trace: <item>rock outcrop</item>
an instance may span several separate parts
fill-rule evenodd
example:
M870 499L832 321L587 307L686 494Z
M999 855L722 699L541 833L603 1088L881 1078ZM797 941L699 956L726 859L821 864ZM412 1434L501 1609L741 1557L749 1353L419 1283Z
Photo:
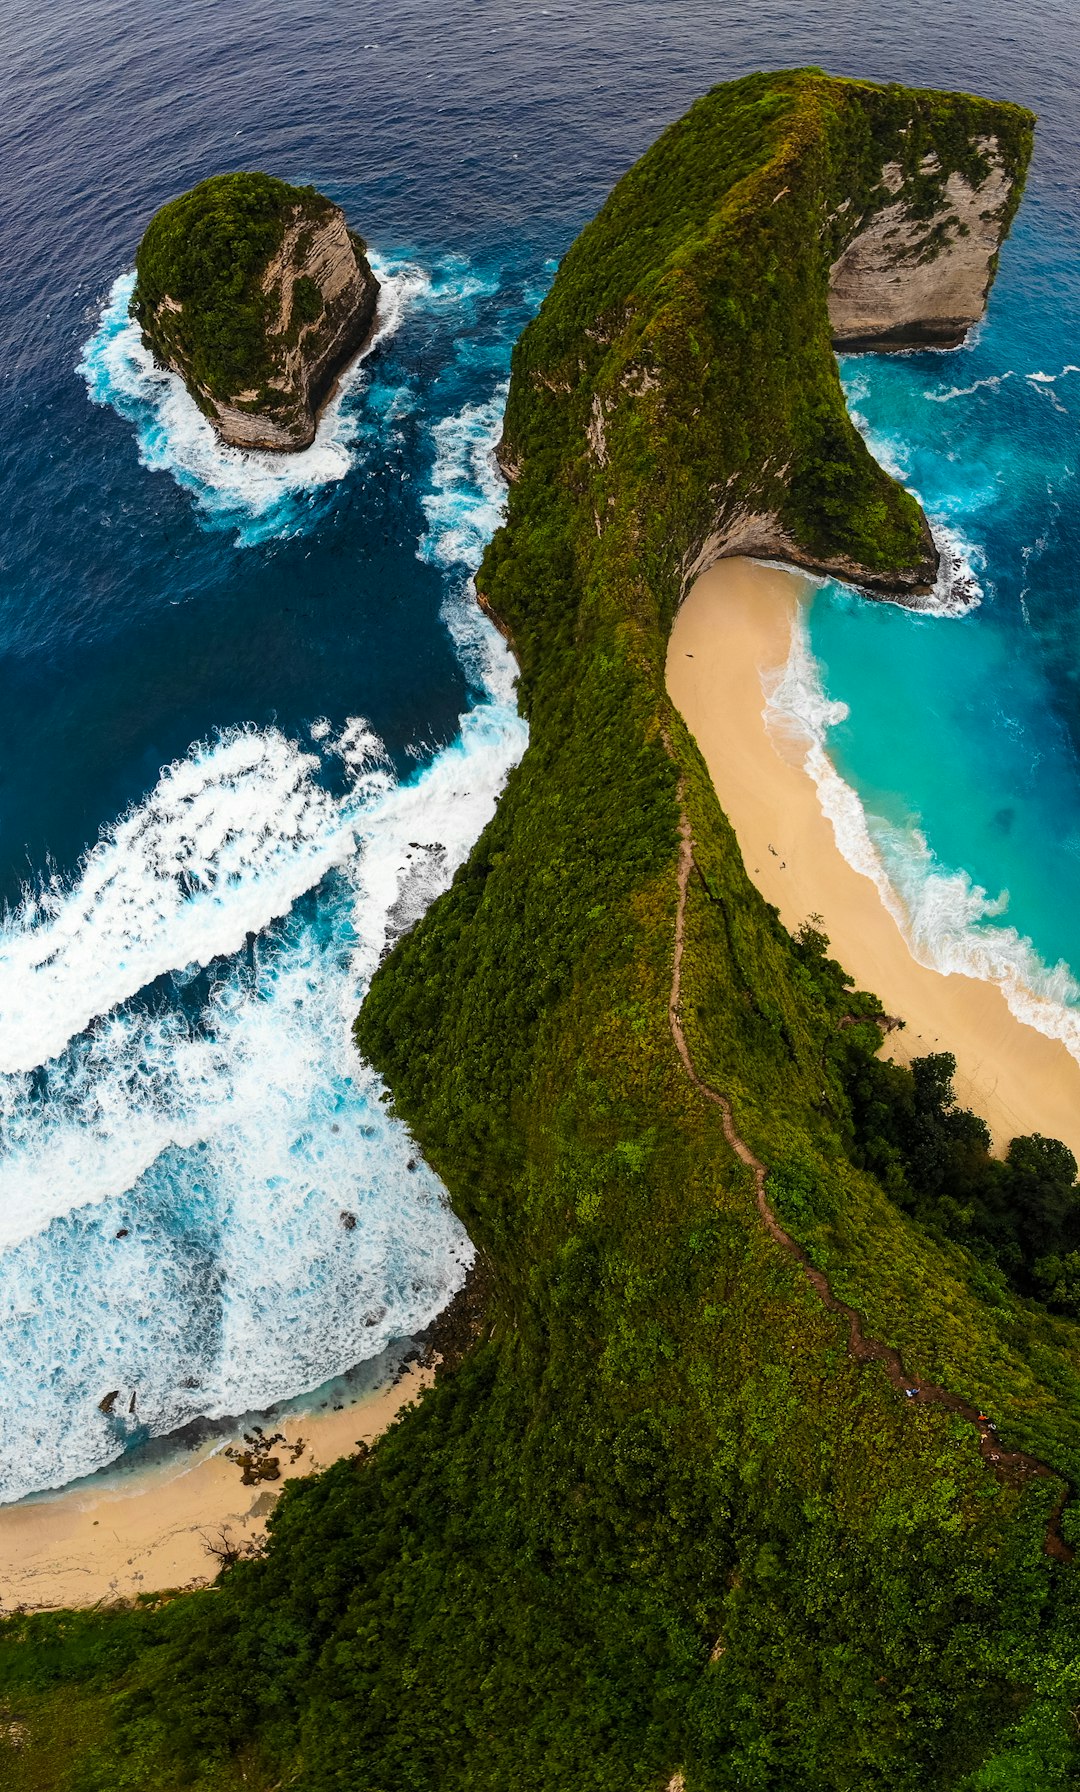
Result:
M307 447L314 438L318 414L341 372L372 334L379 286L360 238L350 231L342 211L319 193L255 174L213 177L172 202L153 218L139 251L132 309L157 360L178 373L224 443L242 448L293 451Z
M290 450L308 446L314 437L318 412L341 371L370 337L380 286L347 226L343 213L335 207L321 224L311 226L301 214L289 223L281 248L266 269L262 284L274 311L268 332L268 347L276 366L266 384L267 404L258 390L237 392L233 402L218 401L212 421L223 440L235 446ZM323 304L315 319L297 318L296 296L299 283L306 280L315 285Z
M872 212L830 268L829 317L835 346L840 350L956 347L983 314L1007 223L1015 178L1002 161L996 136L978 138L972 146L983 162L982 178L972 181L956 169L942 179L940 163L934 153L922 159L916 179L906 178L902 163L893 160L882 167L880 184L890 201Z
M916 604L930 594L964 595L955 567L944 559L917 500L876 463L848 413L833 350L954 347L983 313L1002 243L1019 203L1032 143L1033 117L1019 107L969 96L834 79L814 69L753 77L706 95L624 178L566 258L544 308L519 345L499 461L509 480L520 487L533 457L548 460L555 439L574 443L574 479L588 488L596 542L638 539L669 465L680 469L674 505L687 539L678 570L679 598L713 560L736 554L782 560L878 594Z

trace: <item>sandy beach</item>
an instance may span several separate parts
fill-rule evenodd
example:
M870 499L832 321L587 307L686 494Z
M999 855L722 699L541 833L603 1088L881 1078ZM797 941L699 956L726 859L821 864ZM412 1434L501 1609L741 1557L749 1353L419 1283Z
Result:
M669 644L667 686L706 759L722 806L734 826L749 874L791 930L818 913L835 955L863 988L876 992L889 1013L905 1019L906 1029L889 1036L888 1051L900 1059L948 1049L957 1058L956 1097L986 1118L999 1149L1015 1136L1037 1132L1064 1140L1080 1160L1080 1067L1064 1046L1015 1017L998 987L959 973L945 974L916 962L872 879L855 870L841 854L797 742L776 740L765 725L763 679L788 659L795 608L810 589L799 575L737 559L722 561L698 580L681 609Z
M137 1594L212 1582L219 1566L206 1544L226 1536L234 1546L259 1539L286 1478L310 1474L354 1450L358 1441L370 1444L433 1379L433 1370L412 1364L393 1381L345 1404L342 1410L286 1416L272 1423L288 1442L274 1451L281 1457L281 1481L243 1486L240 1466L223 1454L226 1445L241 1444L241 1425L233 1437L217 1437L192 1452L126 1476L104 1476L59 1493L0 1508L0 1611L79 1606L130 1598ZM289 1446L302 1440L305 1448L293 1463Z

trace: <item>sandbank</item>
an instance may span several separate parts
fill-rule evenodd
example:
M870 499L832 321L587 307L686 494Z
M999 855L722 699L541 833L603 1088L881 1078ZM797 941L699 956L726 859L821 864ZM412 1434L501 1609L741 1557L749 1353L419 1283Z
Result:
M38 1496L0 1509L0 1611L78 1606L129 1599L140 1593L205 1584L214 1579L220 1565L206 1545L226 1537L235 1546L259 1539L286 1478L307 1475L354 1451L357 1442L371 1443L432 1380L434 1370L414 1364L395 1368L391 1381L344 1404L342 1410L283 1416L262 1421L265 1429L283 1433L289 1444L304 1439L305 1450L293 1464L287 1447L281 1451L281 1481L243 1486L240 1467L223 1454L226 1445L240 1444L244 1425L238 1422L234 1436L221 1436L143 1471L94 1477L54 1495Z
M1063 1045L1014 1016L998 986L957 972L944 973L917 962L872 879L853 868L842 855L802 760L805 749L775 739L766 726L763 678L787 663L796 607L812 589L801 575L740 559L721 561L694 584L677 618L667 653L667 687L707 762L720 803L733 824L748 873L791 931L816 913L837 957L860 987L877 993L888 1014L903 1018L906 1029L890 1034L885 1049L899 1060L948 1049L958 1061L954 1087L959 1101L986 1118L999 1151L1012 1137L1036 1132L1065 1141L1080 1161L1080 1066Z

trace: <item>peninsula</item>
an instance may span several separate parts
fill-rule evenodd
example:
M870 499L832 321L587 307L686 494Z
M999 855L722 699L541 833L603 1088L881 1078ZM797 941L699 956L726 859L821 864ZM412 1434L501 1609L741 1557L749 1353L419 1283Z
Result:
M0 1635L0 1673L21 1664L19 1721L43 1738L76 1707L99 1727L79 1787L409 1787L421 1792L726 1792L941 1792L1076 1784L1080 1645L1072 1490L1080 1481L1080 1323L1068 1289L1076 1162L1050 1139L1021 1138L994 1160L985 1126L955 1105L943 1053L908 1068L881 1062L882 1004L854 987L812 924L789 931L752 881L704 759L666 687L667 643L686 592L717 559L765 553L910 600L934 583L938 560L919 504L876 464L847 416L832 341L949 342L979 313L1024 182L1034 122L1021 108L971 97L835 79L811 69L751 76L709 92L628 173L572 248L515 352L500 458L511 482L506 523L489 546L477 587L516 652L531 742L467 864L376 973L356 1033L479 1248L484 1305L462 1359L372 1451L284 1490L263 1555L238 1562L209 1590L136 1611L14 1619Z
M339 374L372 333L379 287L360 238L348 228L343 212L312 187L295 187L259 172L213 176L164 206L152 219L139 246L131 310L158 362L178 373L224 443L241 448L295 452L314 439L318 412Z

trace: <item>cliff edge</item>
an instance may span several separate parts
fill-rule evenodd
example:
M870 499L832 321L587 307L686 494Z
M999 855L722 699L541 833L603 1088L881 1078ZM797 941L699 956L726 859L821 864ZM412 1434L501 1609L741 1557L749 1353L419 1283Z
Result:
M209 178L160 209L148 226L136 256L137 278L131 308L156 359L178 373L224 443L246 449L299 450L314 440L318 412L340 372L371 334L379 288L360 238L350 231L341 210L312 187L297 187L259 173L239 173Z
M874 200L830 268L828 309L834 344L838 350L892 350L957 347L983 314L997 264L997 255L1015 206L1017 165L995 134L971 137L963 166L946 171L934 147L921 154L906 147L910 129L902 133L907 160L890 160L882 165Z
M730 550L752 516L819 566L846 558L886 590L924 564L919 506L875 464L847 417L831 345L830 270L899 196L884 171L899 162L914 210L931 205L929 154L978 193L989 177L980 141L994 137L1010 187L994 235L1015 206L1031 140L1030 114L957 95L875 87L801 71L755 75L709 94L632 169L569 254L515 355L502 456L515 481L478 582L516 648L530 743L465 866L375 972L355 1034L478 1246L487 1292L473 1347L377 1445L283 1491L262 1557L235 1561L213 1588L123 1610L6 1621L29 1660L13 1687L46 1685L45 1720L89 1736L85 1787L301 1783L312 1792L360 1786L467 1792L670 1791L948 1792L1079 1785L1080 1613L1074 1569L1048 1539L1080 1540L1070 1486L1080 1486L1080 1326L1015 1295L985 1257L927 1227L866 1166L860 1113L879 1125L877 1066L921 1117L901 1067L877 1065L879 1008L849 985L813 924L792 939L749 877L701 756L665 689L669 628L695 560ZM936 319L967 314L938 286ZM1025 1451L1062 1476L1025 1472ZM910 269L942 262L924 243Z
M982 314L1002 242L1019 202L1032 143L1032 117L1020 108L968 96L834 79L810 69L716 87L668 130L623 179L565 258L548 300L518 345L500 460L512 481L558 436L590 492L596 534L606 541L657 500L658 468L681 467L676 527L684 542L679 591L721 555L744 553L787 561L889 596L916 598L934 588L939 558L919 504L877 465L848 416L833 350L955 345Z

